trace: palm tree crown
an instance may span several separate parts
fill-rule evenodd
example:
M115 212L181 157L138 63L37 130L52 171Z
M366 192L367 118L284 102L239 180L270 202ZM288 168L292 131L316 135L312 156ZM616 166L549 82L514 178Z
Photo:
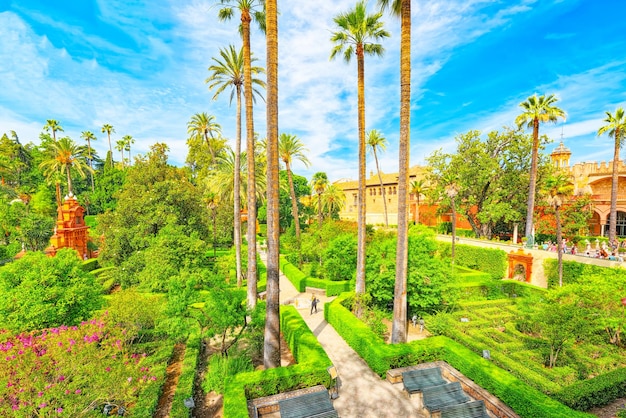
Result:
M208 146L211 154L212 162L215 163L216 155L220 148L222 148L220 139L216 140L215 136L219 137L221 133L221 126L215 121L215 117L204 112L200 113L196 113L187 124L188 128L186 132L190 135L190 139L202 139Z
M380 19L383 13L367 14L365 2L361 1L356 4L355 9L349 11L341 14L335 17L334 21L339 30L333 33L331 37L331 41L336 44L331 53L330 59L333 59L342 52L345 61L350 62L353 55L361 56L365 54L381 56L384 52L384 48L380 44L374 43L390 36L390 34L383 27L383 23Z
M41 162L40 166L44 171L45 176L49 179L54 178L58 172L65 172L67 177L68 191L68 195L73 193L71 177L71 170L74 169L82 178L86 177L85 171L92 171L86 164L86 148L75 144L69 137L63 137L57 141L49 144L45 151L46 158Z
M224 48L220 48L220 54L221 58L211 58L215 63L208 68L210 75L205 81L208 85L209 89L215 91L214 95L212 99L216 100L221 93L225 91L228 87L232 87L230 94L230 103L232 104L233 98L238 97L241 92L244 83L243 66L243 47L237 51L234 45L229 45L228 49ZM251 81L253 85L253 100L256 96L263 97L261 91L254 86L265 88L266 82L261 79L254 76L265 73L265 68L257 66L251 66L251 72L253 77ZM258 60L251 56L251 63Z
M43 128L45 130L48 132L51 131L53 136L53 140L56 141L56 132L64 132L64 130L60 124L57 120L47 120L46 123Z

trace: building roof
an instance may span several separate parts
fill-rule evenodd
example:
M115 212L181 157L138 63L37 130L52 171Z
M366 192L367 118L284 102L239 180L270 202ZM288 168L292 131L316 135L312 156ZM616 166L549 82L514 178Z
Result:
M358 189L358 180L345 180L341 179L333 183L345 191L345 190ZM382 181L384 185L398 185L398 173L381 173ZM423 166L416 165L409 168L409 177L416 177L423 178L426 170ZM366 180L366 186L379 186L380 182L377 171L370 171L370 176Z

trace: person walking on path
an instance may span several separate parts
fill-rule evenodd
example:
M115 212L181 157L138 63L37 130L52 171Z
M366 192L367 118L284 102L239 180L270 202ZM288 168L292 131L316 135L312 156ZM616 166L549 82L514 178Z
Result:
M317 313L317 304L318 300L315 295L316 294L312 294L311 303L311 309L310 314L312 315L314 311Z

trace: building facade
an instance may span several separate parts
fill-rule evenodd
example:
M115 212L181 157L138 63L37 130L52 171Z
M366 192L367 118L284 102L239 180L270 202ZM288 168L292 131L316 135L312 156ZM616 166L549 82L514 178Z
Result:
M595 236L607 236L610 212L612 180L613 162L581 162L570 166L569 161L572 152L561 142L559 146L549 155L554 165L568 174L574 186L574 194L589 194L593 202L593 216L589 225L589 234ZM617 209L617 236L626 237L626 166L622 160L617 162L618 176Z
M590 194L593 204L593 216L589 224L589 235L602 236L608 235L613 162L582 162L570 166L571 151L561 142L550 155L552 164L569 175L574 186L574 194ZM366 224L384 225L383 188L385 192L389 225L397 225L398 187L398 173L382 174L382 187L377 173L371 172L366 181ZM428 205L423 194L409 193L409 222L418 222L430 226L451 220L450 214L437 215L438 205ZM626 237L626 166L623 161L618 161L617 226L617 236ZM344 208L339 215L342 220L356 221L358 204L358 181L339 181L335 183L345 194ZM409 186L413 181L426 180L426 167L416 166L409 168ZM457 218L457 228L471 228L463 216Z

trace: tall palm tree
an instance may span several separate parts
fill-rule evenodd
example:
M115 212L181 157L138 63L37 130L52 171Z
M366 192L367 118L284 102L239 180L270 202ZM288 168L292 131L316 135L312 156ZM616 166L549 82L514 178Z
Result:
M415 195L416 199L416 223L419 223L419 213L420 197L428 188L424 179L414 180L414 181L410 183L409 193Z
M321 228L322 222L322 195L329 184L328 179L326 173L322 172L318 172L313 175L311 182L311 186L313 191L317 194L318 206L318 223Z
M619 154L620 150L624 143L624 139L626 130L626 120L623 107L618 107L613 115L608 111L604 120L606 124L598 130L598 136L605 133L614 138L614 150L612 176L611 199L610 207L609 232L609 241L612 242L616 239L617 219L617 208L618 176Z
M329 184L326 188L322 194L322 204L329 218L331 218L333 214L340 212L343 208L345 203L345 194L342 189L335 184Z
M382 192L382 196L384 211L385 227L388 228L389 227L388 220L388 215L385 189L383 184L382 175L379 164L377 153L377 149L384 151L386 148L386 139L379 130L372 129L367 134L366 144L372 152L374 157L377 171L379 179L380 187Z
M194 114L187 125L187 132L190 137L200 138L208 145L211 156L212 162L214 164L216 160L216 150L211 140L217 135L221 134L221 126L215 121L215 117L204 112Z
M391 340L393 344L406 342L407 334L407 301L406 296L408 257L408 192L410 149L410 118L411 84L411 0L377 0L382 10L390 8L393 15L398 16L401 21L400 83L400 118L399 159L397 243L396 258L396 272L394 292L394 309Z
M101 132L107 134L109 147L109 151L111 154L111 160L113 160L112 146L111 143L111 133L115 133L115 130L113 126L109 124L104 124L101 129Z
M93 172L93 161L92 154L91 141L95 141L98 139L97 138L93 132L89 131L84 131L80 134L82 138L87 141L88 145L87 151L88 151L89 166L91 169L91 174L92 192L96 191L95 190L95 186Z
M295 135L291 134L281 133L278 139L278 149L279 157L285 165L288 177L290 195L292 203L292 213L294 220L296 239L299 244L300 238L300 223L298 211L298 206L296 198L291 165L294 159L301 161L307 168L311 165L305 154L308 150L300 140Z
M132 165L131 149L131 145L135 143L135 139L130 135L126 135L122 137L123 142L124 140L125 147L124 145L124 150L128 152L129 164L130 165Z
M559 100L552 94L548 96L535 94L519 105L524 111L516 117L515 122L520 128L525 125L529 128L533 128L533 139L531 159L530 184L527 205L526 227L525 234L527 238L527 244L530 248L534 244L533 227L533 221L535 201L538 159L539 137L539 127L540 123L551 122L555 122L560 118L565 119L565 112L554 104Z
M357 92L358 100L358 127L359 141L358 150L359 165L358 198L359 203L357 220L358 236L357 266L356 275L356 294L361 295L365 293L365 245L366 235L365 172L366 168L365 141L365 112L364 77L364 58L366 54L371 55L382 56L384 48L377 42L391 35L383 28L382 13L367 14L365 1L358 1L354 9L340 14L333 19L338 30L331 35L331 40L335 45L329 58L333 59L342 52L345 61L350 62L352 56L356 55L357 64L358 86ZM361 311L360 304L357 303L356 312L359 316Z
M244 86L244 95L246 114L246 139L248 174L248 193L247 198L248 220L247 235L248 247L248 268L247 272L248 284L248 307L256 307L256 294L252 299L251 294L256 286L257 269L256 252L256 224L257 216L255 182L255 161L254 157L255 143L255 138L253 118L253 98L250 37L250 25L253 19L263 28L265 27L265 16L263 10L264 0L218 0L217 4L222 6L218 13L219 20L230 20L233 16L236 8L240 13L240 33L242 37Z
M49 144L45 150L45 158L40 164L40 168L44 170L45 176L50 179L60 172L64 172L67 178L68 190L68 196L73 194L71 171L73 169L84 179L86 176L85 172L91 171L90 167L86 164L86 148L75 144L69 137L63 137L57 141Z
M565 199L573 194L573 186L568 176L562 173L557 173L547 178L544 186L546 201L555 211L556 231L558 266L559 286L562 287L563 283L563 265L562 256L563 252L562 237L562 228L560 216L560 209Z
M125 141L122 139L121 139L116 142L116 150L120 151L121 153L121 162L122 170L124 167L124 157Z
M210 75L205 81L210 89L215 91L212 99L216 100L223 91L230 87L230 105L236 97L236 137L234 154L235 158L234 194L235 198L233 202L234 218L234 239L236 254L236 267L237 277L242 277L241 266L241 219L239 215L241 211L241 200L239 196L239 191L241 187L240 169L241 143L241 96L244 82L243 69L243 47L238 52L233 44L226 49L220 48L220 58L211 58L215 63L208 68ZM265 87L265 82L254 76L265 72L262 67L252 66L251 68L253 91L253 96L262 94L253 86ZM251 63L257 60L251 56Z
M267 200L268 238L266 312L264 336L264 366L267 368L280 367L280 362L279 275L279 197L278 182L279 158L278 109L278 39L277 0L266 0L266 41L268 76L267 125L267 183L268 187Z
M58 121L53 119L51 120L47 120L46 123L43 127L43 129L47 132L52 132L53 139L56 143L56 132L64 132L64 130Z

